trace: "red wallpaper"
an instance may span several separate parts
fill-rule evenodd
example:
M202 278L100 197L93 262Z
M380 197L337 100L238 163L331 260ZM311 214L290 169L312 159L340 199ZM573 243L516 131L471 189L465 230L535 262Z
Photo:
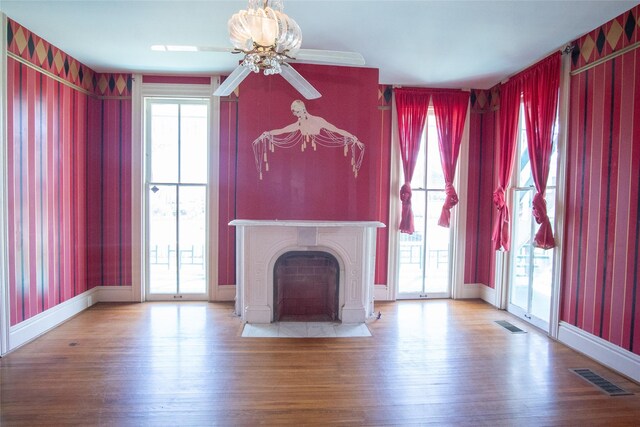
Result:
M220 144L219 175L219 217L218 240L218 284L223 285L232 285L236 283L235 278L235 228L228 225L229 222L236 218L236 206L235 202L236 190L236 164L237 160L236 151L237 141L238 109L239 99L232 93L231 96L222 98L220 104Z
M130 148L130 76L121 74L97 74L13 21L9 20L7 35L8 58L7 63L7 164L10 324L15 325L77 295L99 284L130 284L129 248L130 202L129 156ZM109 283L94 281L96 267L93 263L96 252L108 254L105 270L113 276L113 269L121 274ZM104 228L110 239L100 240L96 250L95 230ZM95 175L97 158L102 159L104 181ZM95 191L96 183L102 186L102 193Z
M377 118L377 105L378 71L373 69L296 64L296 69L322 93L322 97L315 100L305 100L280 76L267 77L253 73L240 86L238 146L237 217L244 219L309 219L332 220L375 220L378 188L376 170L381 154L378 143L380 122ZM257 171L252 144L263 132L284 127L296 121L291 111L292 102L302 98L309 114L321 117L337 127L355 135L366 147L362 166L356 179L352 170L350 153L345 154L342 148L319 147L316 151L309 144L303 153L301 143L289 149L279 148L268 154L268 171L264 169L262 181Z
M376 247L376 259L375 284L387 284L388 264L388 241L390 232L397 232L396 225L389 224L389 212L391 156L392 132L391 133L392 117L392 86L380 85L377 92L378 98L378 111L380 123L380 132L377 140L381 150L381 155L375 169L378 176L377 185L378 185L376 201L376 217L387 226L384 228L378 229Z
M89 217L93 219L88 225L89 241L88 251L89 263L89 286L119 286L131 284L131 145L131 103L129 99L93 99L91 113L94 138L89 148L88 173L88 198L87 209Z
M612 45L605 42L601 52L591 52L587 55L592 34L607 34L621 21L626 23L630 14L638 15L638 6L577 41L579 61L574 54L574 72L571 79L571 84L564 264L561 319L588 332L640 355L640 294L638 290L638 257L640 249L640 125L640 49L631 50L619 56L606 58L607 54L637 40L638 29ZM590 68L581 68L587 60L601 59L605 61Z
M498 90L473 90L471 94L471 104L468 172L466 234L464 283L482 283L494 289L494 278L495 252L492 248L491 239L493 216L496 211L493 202L493 193L496 184L495 175L495 139L497 135L497 110L499 102Z
M46 77L32 68L10 58L7 64L8 98L8 137L7 152L9 279L11 326L16 324L87 290L85 253L86 237L85 183L87 128L84 112L87 108L87 95Z

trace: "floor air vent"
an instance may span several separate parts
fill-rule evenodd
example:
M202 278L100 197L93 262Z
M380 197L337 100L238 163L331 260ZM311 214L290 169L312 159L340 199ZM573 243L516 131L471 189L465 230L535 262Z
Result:
M501 320L497 321L495 321L497 324L505 328L511 332L514 333L525 333L527 332L519 328L507 321Z
M570 369L570 370L601 390L611 396L631 395L632 393L625 390L617 386L589 369L583 368L577 368L575 369Z

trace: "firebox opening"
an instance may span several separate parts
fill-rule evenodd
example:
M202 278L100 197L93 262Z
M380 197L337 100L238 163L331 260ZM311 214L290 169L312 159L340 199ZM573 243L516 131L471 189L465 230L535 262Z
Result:
M274 321L338 321L338 312L339 264L335 257L329 253L318 251L290 251L280 256L274 266Z

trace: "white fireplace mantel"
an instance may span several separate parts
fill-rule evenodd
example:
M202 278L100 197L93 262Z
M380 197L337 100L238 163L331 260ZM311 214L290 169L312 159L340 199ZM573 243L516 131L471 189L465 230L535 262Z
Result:
M300 220L247 220L237 219L228 224L236 227L236 311L243 321L250 323L271 323L273 319L273 290L274 284L273 269L276 261L282 254L292 251L324 251L336 257L340 266L339 283L339 318L344 323L361 323L373 315L373 294L377 228L386 227L383 223L375 221L322 221Z

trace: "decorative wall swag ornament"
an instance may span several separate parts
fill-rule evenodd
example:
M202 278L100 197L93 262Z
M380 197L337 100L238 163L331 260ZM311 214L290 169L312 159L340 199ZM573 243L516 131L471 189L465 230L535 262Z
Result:
M281 148L292 148L300 144L302 153L310 146L315 152L318 145L333 148L342 147L345 157L351 152L351 165L354 177L357 177L364 156L365 146L357 137L346 131L338 128L323 118L309 114L303 102L295 99L291 105L292 114L297 117L297 121L283 128L264 132L252 143L257 170L261 181L263 177L263 166L265 172L269 172L268 152L274 152L276 147Z

